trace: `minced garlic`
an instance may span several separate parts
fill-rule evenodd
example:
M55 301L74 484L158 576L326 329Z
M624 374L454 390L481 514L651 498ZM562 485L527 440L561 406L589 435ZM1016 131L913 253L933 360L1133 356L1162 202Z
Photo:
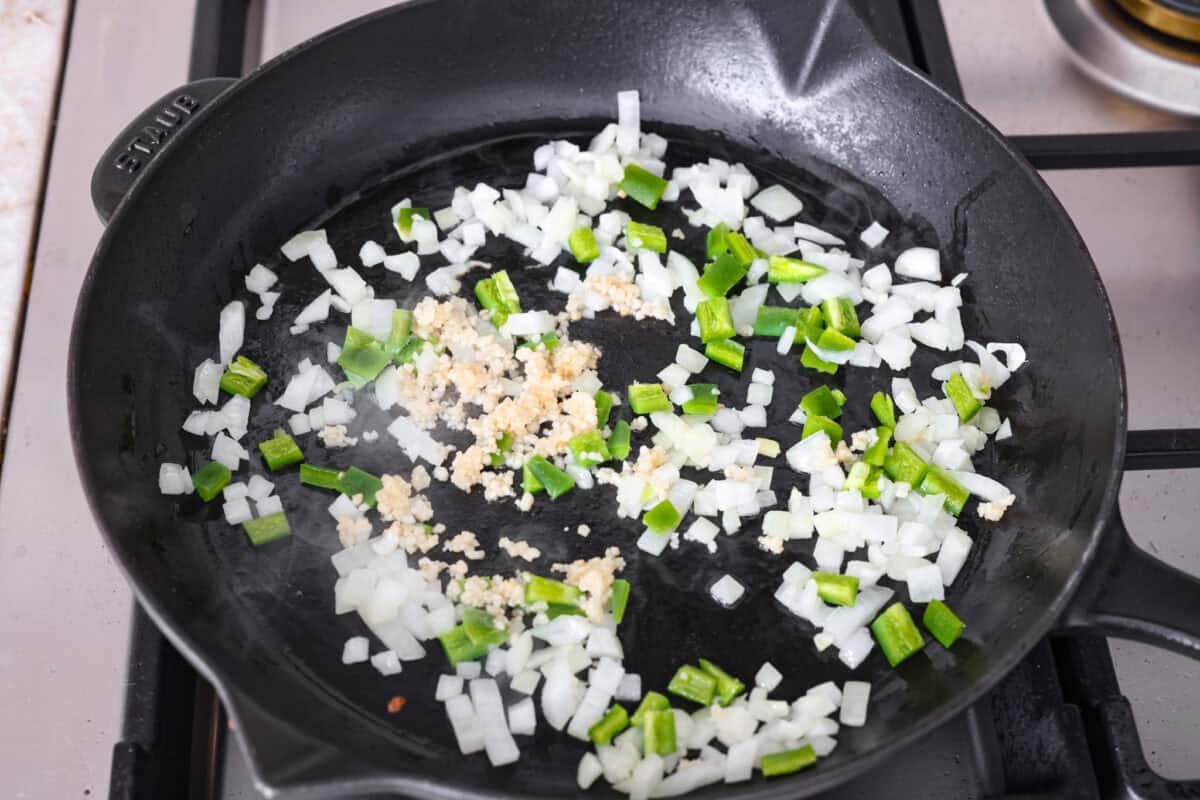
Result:
M531 562L537 559L541 556L541 551L524 540L513 540L507 537L502 537L499 541L498 545L512 558L521 558L527 561Z
M980 503L977 508L977 514L982 518L991 521L1000 521L1008 509L1012 506L1015 501L1015 495L1009 494L1004 497L996 501Z

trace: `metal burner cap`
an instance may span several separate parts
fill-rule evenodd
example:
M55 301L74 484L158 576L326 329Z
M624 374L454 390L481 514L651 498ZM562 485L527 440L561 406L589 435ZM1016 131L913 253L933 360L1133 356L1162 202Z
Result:
M1045 7L1053 24L1068 46L1071 57L1079 68L1094 79L1122 94L1149 105L1180 114L1200 117L1200 47L1191 42L1158 33L1148 21L1143 25L1128 16L1108 0L1045 0ZM1123 8L1160 11L1155 21L1166 19L1161 12L1170 12L1170 19L1191 21L1200 37L1200 0L1116 0Z
M1168 35L1192 42L1200 42L1200 3L1196 0L1117 0L1118 4L1129 14L1145 25Z

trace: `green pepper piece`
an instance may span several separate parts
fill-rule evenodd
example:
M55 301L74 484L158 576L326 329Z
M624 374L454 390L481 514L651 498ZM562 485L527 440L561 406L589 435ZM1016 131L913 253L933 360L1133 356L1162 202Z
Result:
M728 673L711 661L702 658L697 661L701 670L716 680L716 690L715 694L718 704L723 707L728 706L734 699L745 691L746 687L745 683Z
M652 691L647 691L639 705L630 719L632 725L640 727L643 723L646 714L650 712L664 711L670 708L670 704L668 698L658 692Z
M884 462L883 469L890 479L897 482L904 482L915 488L919 486L926 473L928 466L905 442L896 442Z
M508 641L509 635L507 630L497 628L491 614L480 608L468 606L463 608L463 614L462 627L467 636L473 644L486 646L491 645L499 645Z
M793 308L764 305L758 308L753 332L757 336L765 336L777 338L783 334L788 327L797 327L799 322L799 311Z
M243 530L253 546L261 546L265 544L290 535L291 531L289 523L284 512L277 512L255 519L247 520L242 523Z
M613 458L621 462L628 457L631 449L631 429L628 422L622 419L615 423L607 443L608 451Z
M805 366L827 374L835 374L838 370L839 365L826 361L820 357L812 350L811 346L806 343L804 350L801 356L801 364Z
M608 460L611 456L609 452L602 433L595 429L577 435L568 442L568 447L577 465L586 469L593 467Z
M200 469L193 473L192 478L193 486L196 492L204 502L209 502L219 494L230 483L232 474L228 467L218 462L210 462Z
M760 764L764 777L777 777L793 774L816 763L817 757L812 745L806 745L801 748L764 755L761 759Z
M879 427L875 429L877 438L875 442L867 448L863 456L863 461L871 466L882 467L886 460L887 452L892 436L892 429L885 427Z
M529 466L530 470L545 489L550 498L554 500L575 486L575 482L568 474L551 463L544 456L534 456L526 462Z
M818 597L822 600L833 605L846 606L851 606L856 602L859 585L859 579L852 576L819 571L812 573L811 578L816 582Z
M823 385L807 393L801 398L800 407L808 414L814 414L834 419L840 417L842 412L842 405L838 403L836 397L830 387Z
M769 256L767 280L772 283L802 283L821 276L827 272L826 268L797 259L780 256Z
M711 298L716 297L724 297L728 291L745 277L748 271L746 266L742 265L732 253L726 253L721 255L714 261L705 266L703 273L696 283L705 295Z
M219 388L228 393L253 398L268 382L268 374L252 361L244 356L238 355L234 361L227 368L220 380Z
M968 422L975 417L982 408L982 404L974 395L960 372L954 372L943 386L945 395L950 399L962 422Z
M706 257L711 260L728 251L727 235L730 231L729 226L722 222L710 229L706 237Z
M665 253L667 249L667 239L665 231L659 227L630 220L626 227L626 243L629 250L645 250L657 253Z
M943 601L933 600L927 606L922 620L925 627L943 647L950 648L960 637L966 625Z
M670 501L665 499L645 513L642 520L648 529L658 534L664 534L676 528L683 517Z
M459 624L450 630L437 636L452 667L461 662L478 660L488 653L488 644L480 642L473 642L468 635L463 625Z
M677 671L669 683L667 688L670 693L697 703L703 706L711 705L716 692L716 679L695 666L689 665L683 665Z
M728 339L736 334L727 298L721 296L710 298L697 304L696 317L699 325L702 342L708 343Z
M924 641L909 612L902 603L897 602L887 609L871 623L870 627L873 635L891 666L894 667L921 650L924 645Z
M599 257L599 247L592 228L587 227L578 227L571 232L568 239L568 245L575 259L582 263L589 263Z
M633 383L629 386L627 394L631 410L638 415L649 414L662 411L671 411L673 407L662 385L658 383L650 384Z
M683 404L682 408L685 414L694 415L710 415L715 413L718 407L719 391L717 384L692 384L688 386L692 393L692 398Z
M628 580L618 578L613 581L611 592L611 612L614 620L618 625L622 622L627 606L629 596L631 590L631 586Z
M669 710L661 711L647 711L643 718L643 749L644 755L656 754L661 755L668 755L674 753L676 749L675 718L673 711Z
M645 207L652 210L656 209L667 185L667 181L637 165L630 162L625 168L623 179L619 185L620 189L633 199Z
M732 339L708 342L705 349L705 355L711 360L737 372L741 372L743 368L745 348L742 344Z
M260 442L258 446L268 467L272 471L304 460L303 454L292 436L280 429L276 429L274 438Z
M826 432L832 444L836 447L836 443L842 439L843 431L842 426L830 418L815 414L808 414L802 430L802 440L820 431Z
M629 726L629 716L625 709L619 704L611 706L601 719L589 728L588 733L589 739L598 747L610 744L613 738Z
M524 590L524 602L526 606L539 602L576 605L582 591L578 587L553 579L540 576L530 573Z
M614 399L612 394L603 390L599 390L594 394L594 399L597 415L597 427L602 429L607 425L614 403Z
M917 488L920 493L926 495L941 495L945 496L944 505L945 510L956 516L960 514L966 502L969 498L969 491L938 466L930 464L928 468L926 474Z

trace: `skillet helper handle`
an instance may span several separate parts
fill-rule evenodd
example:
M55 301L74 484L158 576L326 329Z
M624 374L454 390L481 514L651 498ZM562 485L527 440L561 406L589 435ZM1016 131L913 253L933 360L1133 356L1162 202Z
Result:
M165 145L205 107L236 82L234 78L211 78L193 82L173 90L151 104L130 123L104 152L93 173L91 183L91 195L94 206L102 221L106 223L121 200L150 163L158 156Z
M1200 579L1167 564L1142 549L1131 539L1118 510L1107 524L1114 529L1104 539L1107 552L1100 554L1099 562L1091 570L1063 620L1067 632L1100 634L1148 643L1200 660Z
M371 774L371 769L349 755L303 734L263 709L250 697L235 689L228 689L220 694L257 787L267 798L283 794L296 785L308 786L327 781L336 782L363 778Z

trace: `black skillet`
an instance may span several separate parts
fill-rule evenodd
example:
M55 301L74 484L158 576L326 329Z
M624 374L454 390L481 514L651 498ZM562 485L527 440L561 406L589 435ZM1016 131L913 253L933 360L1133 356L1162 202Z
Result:
M71 421L77 460L96 518L144 607L223 696L260 785L269 794L308 797L383 791L435 797L570 796L581 745L543 726L513 768L490 769L483 758L461 758L431 690L443 660L437 652L391 679L340 664L341 641L362 631L357 620L332 614L334 534L320 498L285 473L277 480L297 534L256 550L210 506L157 494L159 461L204 462L203 444L178 428L191 407L191 367L215 351L217 310L241 292L242 275L257 261L280 269L285 293L270 324L251 325L245 352L276 376L287 375L302 353L320 358L320 338L286 336L288 322L320 285L310 267L279 264L278 245L299 229L326 223L342 261L353 264L361 240L389 240L385 209L400 196L442 206L457 183L511 185L529 170L531 148L548 136L587 136L613 115L617 90L640 88L646 128L669 136L672 165L712 154L747 162L761 178L788 183L807 203L802 218L853 239L874 218L894 231L880 254L885 261L914 243L938 246L949 274L965 269L965 327L979 341L1023 341L1031 363L997 394L996 407L1014 420L1016 439L984 452L979 467L1015 488L1018 504L1000 524L964 523L978 542L948 601L969 623L965 639L948 652L935 644L895 671L875 652L855 676L875 684L868 726L842 732L838 748L815 769L787 780L708 788L703 797L794 797L833 787L973 704L1050 630L1100 630L1200 655L1200 584L1133 547L1115 510L1127 424L1123 368L1111 309L1083 242L1044 183L989 125L884 53L844 2L519 2L515 0L412 2L359 20L295 48L240 81L210 80L172 91L123 133L98 167L92 194L107 225L78 302L69 367ZM631 668L660 688L678 663L704 655L747 677L767 658L785 673L784 694L848 675L832 655L813 652L810 629L778 608L770 596L788 559L765 558L755 549L753 528L723 542L719 559L687 547L632 562L633 602L622 632ZM450 490L433 496L441 520L493 540L503 531L531 538L555 561L615 544L631 555L637 526L613 519L607 490L575 494L523 516ZM607 350L602 378L619 387L668 363L676 340L664 326L603 321L578 327ZM780 376L770 429L788 445L798 437L782 420L818 376L775 358L770 342L755 342L746 365L774 367ZM391 447L326 452L314 441L305 444L311 461L378 470L406 468ZM847 369L834 380L851 399L847 431L866 425L865 399L888 380L887 372ZM750 585L749 598L733 611L721 611L705 597L708 584L728 570ZM279 408L256 402L248 442L259 441L284 419ZM546 272L512 270L531 305L545 298ZM378 270L370 275L382 293L412 300L415 289ZM521 254L500 242L484 257L515 267ZM911 373L920 378L941 358L923 351ZM586 541L562 529L582 522L595 531ZM384 707L396 693L409 705L394 717ZM795 475L780 468L774 487L783 494ZM636 214L673 227L674 216ZM684 251L695 253L700 239L692 230Z

